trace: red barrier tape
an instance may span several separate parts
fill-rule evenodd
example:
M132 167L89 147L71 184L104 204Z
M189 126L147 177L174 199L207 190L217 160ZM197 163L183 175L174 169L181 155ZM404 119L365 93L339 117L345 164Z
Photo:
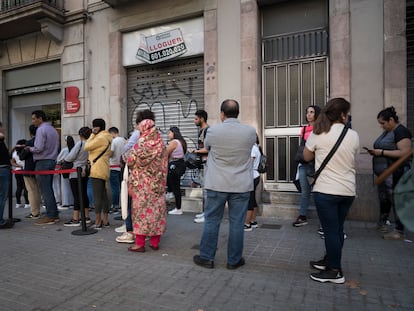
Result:
M14 170L10 171L14 174L23 175L46 175L55 174L70 173L77 172L77 169L73 169L74 168L70 169L52 170L35 171L23 170Z
M57 174L70 173L77 172L77 170L76 168L68 169L60 169L61 166L60 165L56 165L56 169L54 170L33 171L25 170L12 170L10 171L14 174L21 175L44 175ZM121 168L121 166L119 165L111 165L110 168Z

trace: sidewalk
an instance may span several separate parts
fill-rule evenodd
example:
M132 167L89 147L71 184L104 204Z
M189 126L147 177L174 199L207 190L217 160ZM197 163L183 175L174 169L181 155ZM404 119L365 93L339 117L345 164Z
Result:
M323 311L340 310L414 310L414 243L399 241L385 241L375 229L375 223L346 222L347 239L344 246L343 267L346 283L342 285L324 284L313 281L308 276L314 270L309 267L309 260L320 259L324 252L324 245L317 232L319 221L311 218L309 225L298 228L291 227L292 220L259 218L259 222L263 227L245 233L245 253L246 265L236 270L226 270L228 220L224 220L222 224L214 270L207 269L194 265L192 256L197 253L203 225L193 223L193 214L185 213L181 216L169 215L167 233L162 237L159 251L154 251L147 247L146 253L132 253L127 251L128 244L116 244L114 228L123 223L110 217L111 228L102 230L95 234L83 236L71 235L78 227L64 227L63 223L72 217L72 209L60 212L61 222L55 225L35 226L33 220L23 219L31 211L27 209L14 209L14 216L23 220L10 229L0 231L0 260L1 264L0 301L0 310L63 310L205 310L319 310ZM414 234L409 232L407 238L414 241Z

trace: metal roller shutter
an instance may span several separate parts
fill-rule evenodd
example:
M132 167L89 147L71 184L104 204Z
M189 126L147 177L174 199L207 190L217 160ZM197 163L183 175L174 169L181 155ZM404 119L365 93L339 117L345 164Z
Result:
M134 129L136 114L139 110L150 109L154 112L156 119L156 126L161 130L164 140L168 142L168 131L171 126L178 126L186 140L189 148L194 148L197 142L198 128L193 124L194 114L197 109L204 109L204 83L203 60L202 57L183 59L151 65L140 66L128 69L127 77L128 81L128 130Z

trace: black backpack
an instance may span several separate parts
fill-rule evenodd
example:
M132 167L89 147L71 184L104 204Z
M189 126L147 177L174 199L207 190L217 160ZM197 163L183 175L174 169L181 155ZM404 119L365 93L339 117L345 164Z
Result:
M267 172L267 157L263 152L260 146L259 145L259 149L261 154L258 167L257 170L260 174L263 174Z

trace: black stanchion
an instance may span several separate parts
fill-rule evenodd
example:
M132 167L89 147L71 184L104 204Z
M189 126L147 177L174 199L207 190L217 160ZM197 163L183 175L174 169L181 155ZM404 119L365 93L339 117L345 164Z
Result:
M10 169L9 191L8 192L8 203L9 215L9 219L8 221L12 224L14 224L15 222L19 222L22 221L18 218L13 218L13 204L12 199L13 195L12 186L12 181L13 175Z
M81 220L81 225L82 229L73 231L72 234L75 235L86 235L93 234L98 232L98 230L88 227L86 225L85 208L83 199L82 178L82 169L81 167L77 167L77 175L78 189L80 202Z

